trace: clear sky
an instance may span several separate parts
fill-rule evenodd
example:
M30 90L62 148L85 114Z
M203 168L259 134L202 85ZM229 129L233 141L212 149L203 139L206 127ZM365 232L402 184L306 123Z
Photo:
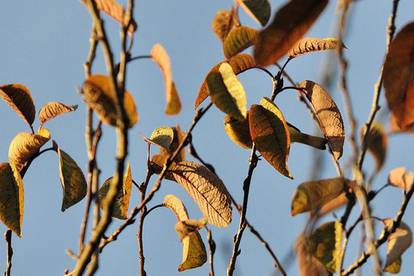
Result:
M83 65L88 50L91 19L81 1L41 1L22 0L0 2L0 61L1 67L0 84L22 83L31 89L38 111L47 101L59 101L70 104L80 104L78 111L55 120L48 125L54 139L86 170L86 156L84 138L85 107L75 89L84 81ZM161 42L170 54L174 79L183 101L183 110L178 117L164 116L164 84L158 67L149 60L134 62L129 66L127 87L135 97L141 121L130 133L130 157L134 177L139 183L144 178L146 153L142 135L148 135L158 126L180 124L184 130L188 128L194 113L193 103L200 85L207 71L223 57L220 43L211 30L211 21L218 9L230 8L232 1L171 1L136 1L135 15L139 25L133 55L148 54L153 44ZM25 177L25 209L22 240L14 237L13 275L59 275L74 266L74 261L65 254L65 249L77 250L79 227L84 207L84 201L64 213L60 211L62 192L59 181L57 156L51 151L34 162ZM295 187L309 179L312 151L309 147L294 144L291 149L289 164L294 180L283 177L265 162L260 162L254 173L247 216L269 242L279 258L284 261L306 221L306 215L290 216L290 203ZM346 55L350 60L349 85L359 125L364 123L369 113L374 86L384 54L386 21L391 9L391 1L381 0L357 1L354 7L350 35L346 40ZM223 128L223 114L213 107L194 130L193 140L201 156L215 167L217 172L233 195L241 202L242 196L242 182L247 172L249 152L234 145L227 137ZM146 219L144 237L146 268L149 275L178 275L177 267L181 260L181 245L174 229L175 217L167 210L157 210ZM120 236L118 241L107 247L101 256L99 275L138 275L138 267L136 233L137 227L133 224ZM236 275L272 275L272 261L256 239L246 230L241 246ZM412 134L390 136L387 164L374 183L374 189L385 183L388 171L398 165L414 169ZM29 130L23 121L1 100L0 105L0 161L6 162L9 143L17 133ZM276 100L287 119L303 131L312 133L315 125L305 108L292 93L286 92ZM321 53L295 59L286 70L298 81L307 79L319 81L322 61L328 55ZM217 275L224 275L233 236L236 231L239 218L235 211L232 224L226 229L213 228L213 235L217 243L216 268ZM271 82L261 71L249 72L240 77L248 96L249 105L271 93ZM113 128L104 127L104 137L99 149L99 165L102 170L101 181L111 176L114 170L115 137ZM380 217L393 217L401 202L401 191L389 188L373 202L374 214ZM173 193L181 197L189 209L190 217L197 218L202 215L177 183L165 181L153 204L161 202L165 194ZM329 6L307 36L330 37L336 1L330 1ZM414 2L401 0L397 21L398 30L413 19ZM402 275L410 275L414 270L414 251L411 247L403 257ZM116 23L105 17L115 52L119 52L119 37ZM355 234L351 242L350 256L345 259L346 266L357 257L359 235ZM322 177L335 177L335 171L326 152L328 161L322 173ZM411 203L404 221L414 228L414 209ZM208 264L182 275L208 275ZM0 242L0 270L5 268L5 241ZM93 72L105 72L100 50ZM241 11L241 22L254 28L260 27ZM331 91L343 112L342 99L335 83ZM289 275L297 275L296 263L285 264ZM369 156L364 168L371 173L374 162ZM138 203L138 194L133 191L130 208ZM348 144L341 162L344 167L350 151ZM271 1L274 10L286 1ZM111 230L122 222L115 220ZM360 213L357 208L351 220ZM1 224L0 232L7 230ZM384 253L385 245L379 252Z

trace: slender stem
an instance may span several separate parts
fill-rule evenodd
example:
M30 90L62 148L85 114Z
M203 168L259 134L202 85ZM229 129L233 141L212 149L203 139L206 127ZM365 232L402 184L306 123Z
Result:
M152 59L152 55L141 55L133 57L132 57L127 60L129 62L130 62L143 59Z
M214 256L216 249L216 245L214 240L212 236L212 231L206 227L207 231L207 239L209 247L209 261L210 267L209 276L215 276L214 267Z
M7 262L6 269L4 273L4 276L9 276L11 275L12 261L13 252L12 243L12 232L9 228L4 234L5 239L7 244Z

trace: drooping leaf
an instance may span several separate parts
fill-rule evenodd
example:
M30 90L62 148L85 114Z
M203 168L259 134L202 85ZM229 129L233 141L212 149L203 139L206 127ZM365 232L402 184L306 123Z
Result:
M163 205L171 210L175 215L178 221L182 221L187 220L189 219L187 209L186 209L184 204L183 203L179 198L174 195L170 194L169 194L164 197Z
M339 43L337 39L333 38L323 38L325 39L317 38L301 38L288 52L288 56L292 58L297 57L297 56L318 51L332 50L336 49L339 45Z
M256 146L257 149L265 159L267 161L277 170L282 174L290 178L293 178L290 173L287 164L290 147L290 136L288 127L282 113L275 104L266 98L262 98L261 105L251 105L249 113L249 126L251 137Z
M245 11L248 15L254 19L264 27L267 23L270 17L271 9L270 3L266 0L237 0L237 2Z
M307 241L307 245L309 249L313 256L317 259L324 265L327 270L333 273L338 271L340 266L341 255L343 251L342 248L342 242L343 232L341 224L338 220L334 222L327 222L323 224L312 233Z
M310 211L314 213L320 210L321 207L330 202L337 199L340 195L346 191L347 187L347 182L350 181L338 176L337 178L333 178L314 181L305 182L299 185L296 190L293 197L291 205L291 215L294 216L301 213Z
M213 173L209 169L202 165L194 162L183 161L176 164L169 170L176 182L180 184L192 198L198 206L203 214L208 218L208 222L218 227L224 227L229 225L232 219L232 211L230 197L224 183Z
M22 236L23 210L24 208L24 191L23 182L19 172L13 163L0 163L0 191L1 189L0 198L0 218L3 223L17 235L20 237Z
M166 126L162 127L160 127L155 129L152 133L149 139L146 139L150 142L162 147L163 148L169 151L170 147L173 142L174 138L174 129L170 127Z
M196 232L204 227L207 223L207 219L194 220L190 219L185 219L187 220L182 220L177 223L175 227L175 229L177 233L181 240L193 233Z
M162 72L165 84L166 106L165 113L168 115L173 115L178 114L181 110L181 102L179 96L172 78L171 62L169 56L167 52L163 46L159 44L155 44L151 50L151 56L153 60L157 63L160 68Z
M251 68L257 67L253 58L253 57L247 54L239 54L225 61L223 61L214 66L208 73L199 90L197 97L195 101L195 108L197 108L210 94L207 82L207 77L211 74L219 72L219 68L222 63L227 62L232 67L233 71L236 75L241 73Z
M303 133L298 129L294 126L287 122L288 128L289 126L289 130L291 141L291 143L298 143L305 144L312 147L322 150L325 150L327 141L326 139L319 137L310 135Z
M61 211L63 212L70 207L74 205L80 201L85 197L87 189L87 185L85 177L82 171L77 164L76 161L71 158L72 157L55 144L54 147L57 148L57 151L59 159L59 175L62 188L63 192L63 198L62 202Z
M383 271L386 272L393 274L398 274L400 272L402 264L402 260L400 256L399 258L392 263L386 266L385 266Z
M9 84L0 86L0 97L24 120L31 126L33 124L36 112L32 96L28 88L21 84Z
M76 110L78 107L78 105L68 105L58 102L49 102L43 106L40 110L38 116L39 120L41 124L42 125L48 121L58 116L68 112L72 112Z
M27 133L23 132L16 135L11 142L9 146L9 153L8 151L9 162L14 164L19 171L23 168L27 161L29 161L50 138L51 137L49 131L45 128L41 128L38 133L34 134Z
M331 275L319 261L310 253L307 247L306 236L302 233L297 240L295 244L295 248L297 259L298 264L300 272L300 276L329 276Z
M122 188L118 192L113 210L112 216L119 219L126 219L128 216L128 211L131 193L132 182L131 167L129 162L124 174ZM114 185L114 176L107 179L99 190L99 198L101 202L105 201L108 193L110 189L111 185ZM100 204L101 208L103 207L103 204Z
M219 68L219 72L213 72L207 76L207 82L210 94L211 100L220 110L229 115L239 120L245 120L247 111L246 107L247 101L244 89L242 85L237 78L231 66L227 63L222 63Z
M232 57L253 45L255 39L258 33L258 31L254 29L245 26L241 26L232 29L229 33L224 41L223 46L223 51L226 58L228 59Z
M252 142L250 134L248 118L248 115L246 119L247 120L240 121L231 117L232 116L226 115L224 119L224 122L225 130L229 138L236 144L243 148L247 149L252 147Z
M410 171L409 171L404 167L400 167L396 168L391 171L390 172L388 176L388 183L392 185L393 186L400 188L406 191L410 189L414 182L414 173Z
M413 238L412 236L412 232L409 226L405 223L401 221L399 227L395 231L395 232L389 235L387 241L387 255L385 265L386 268L399 260L401 266L401 257L404 252L411 246ZM384 219L383 222L386 228L391 227L393 220L391 219Z
M213 31L219 39L223 42L227 36L230 31L235 27L239 25L239 21L237 11L238 10L234 8L230 10L232 11L223 10L219 10L216 14L212 22L211 27Z
M304 34L308 31L327 5L329 1L327 0L290 0L287 4L277 11L271 24L260 32L257 38L254 50L254 55L257 65L264 66L270 65L276 62L287 53Z
M376 162L376 171L379 171L383 167L387 154L388 137L385 132L383 125L378 123L374 123L371 127L367 137L367 148L374 158ZM361 136L364 132L362 128Z
M345 136L344 126L341 114L337 106L327 91L318 84L308 80L299 83L299 87L303 89L306 95L306 97L311 104L315 113L320 128L325 137L328 141L328 143L337 161L342 155L343 147Z
M384 78L383 83L385 90L385 94L388 106L396 120L397 125L402 129L405 129L414 124L414 56L412 53L414 50L414 22L412 22L403 27L397 34L393 41L391 42L389 51L385 59L383 75Z

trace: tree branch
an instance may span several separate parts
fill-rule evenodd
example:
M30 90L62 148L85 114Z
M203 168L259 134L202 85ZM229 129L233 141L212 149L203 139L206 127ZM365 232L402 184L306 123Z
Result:
M13 252L12 243L12 232L9 228L4 234L5 239L7 244L7 262L6 269L4 273L4 276L9 276L11 275L12 261Z

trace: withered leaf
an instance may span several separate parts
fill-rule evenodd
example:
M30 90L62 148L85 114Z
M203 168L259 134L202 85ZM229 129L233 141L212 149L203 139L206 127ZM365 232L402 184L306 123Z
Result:
M289 123L287 122L288 128L289 126L289 130L291 141L291 143L298 143L305 144L310 146L321 150L325 150L327 141L326 139L319 137L310 135L303 133L298 129Z
M169 194L164 197L163 205L171 210L175 215L178 221L188 220L189 219L187 210L185 206L181 200L177 197L175 195Z
M72 112L76 110L78 107L78 105L68 105L58 102L49 102L43 106L40 110L38 116L39 120L41 124L42 125L48 121L58 116L68 112Z
M410 171L409 171L404 167L399 167L390 171L390 172L388 176L388 183L392 185L393 186L400 188L406 191L410 189L414 182L414 173Z
M395 232L389 235L387 241L387 255L385 265L386 268L394 263L399 261L401 266L401 257L404 252L411 246L413 238L412 236L412 232L409 226L405 223L401 221L399 227L395 231ZM391 227L393 220L391 219L384 219L383 222L386 228Z
M398 274L400 272L402 264L402 258L400 257L392 263L384 267L383 271L386 272L393 274Z
M247 149L252 147L252 142L250 134L249 126L248 117L244 120L240 121L228 115L226 115L224 119L224 122L225 130L229 138L236 144L243 148Z
M328 50L332 50L337 49L337 48L339 44L338 40L334 38L301 38L288 52L288 56L292 58L301 55L314 52Z
M297 240L295 244L295 249L297 258L297 262L299 267L300 273L301 276L329 276L331 275L319 261L310 253L307 247L306 236L302 233Z
M367 148L374 158L376 162L376 171L381 170L385 162L387 154L388 137L385 132L383 125L378 123L374 123L371 127L369 132L367 135ZM364 132L361 128L361 137Z
M244 9L246 13L254 19L263 26L265 26L270 18L271 8L270 4L268 0L237 0L237 3Z
M223 51L226 58L228 59L232 57L253 45L254 41L256 38L258 31L254 29L244 26L240 26L232 29L229 33L224 41L223 46Z
M235 27L239 25L239 21L237 11L237 9L233 8L232 7L231 11L223 10L219 10L216 14L212 22L211 27L213 31L219 39L223 42L227 36L230 31Z

